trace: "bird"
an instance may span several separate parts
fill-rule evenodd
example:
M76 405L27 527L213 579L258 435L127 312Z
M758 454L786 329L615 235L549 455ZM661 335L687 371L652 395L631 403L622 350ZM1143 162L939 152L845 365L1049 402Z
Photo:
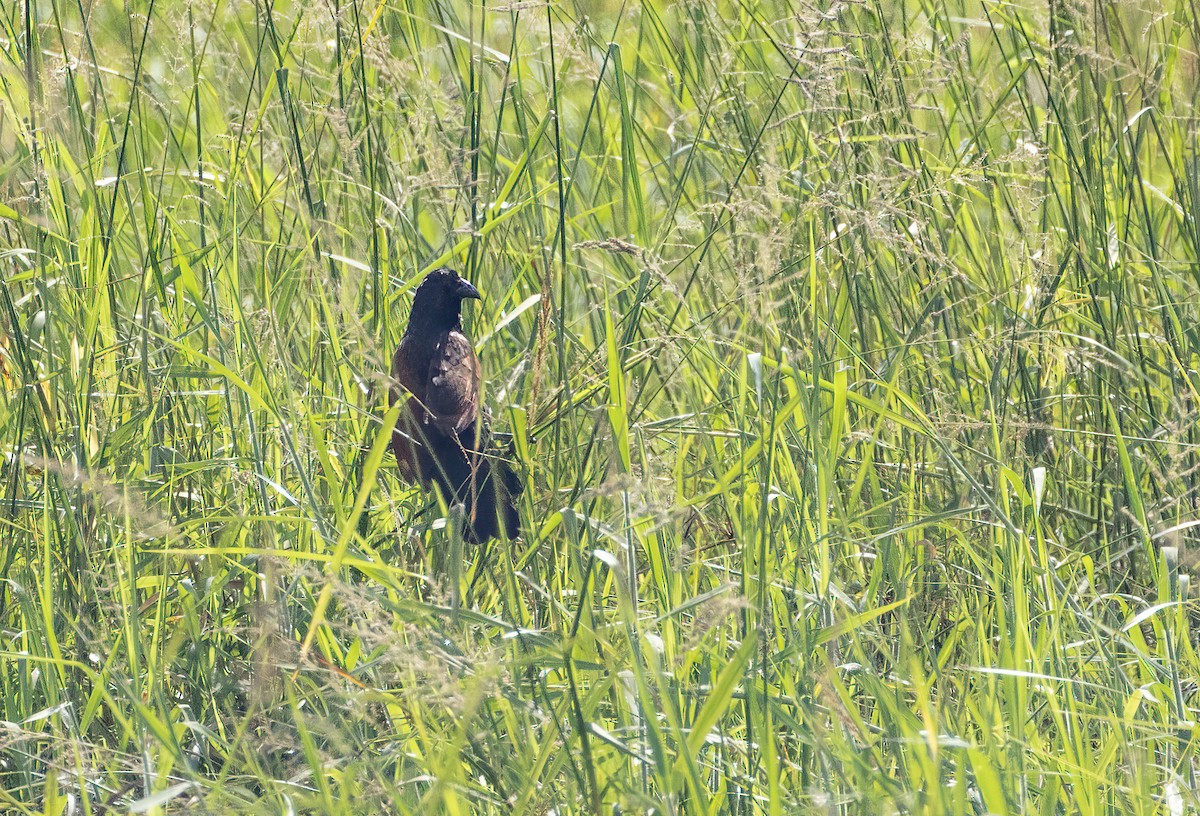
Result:
M463 538L477 545L499 537L515 538L519 533L519 518L515 501L522 489L521 479L508 462L488 452L492 442L488 417L480 404L481 364L461 324L462 301L482 298L478 290L455 271L444 266L428 273L415 290L407 327L392 357L390 399L392 405L408 396L392 433L392 447L403 479L430 488L435 486L448 504L462 503L466 516Z

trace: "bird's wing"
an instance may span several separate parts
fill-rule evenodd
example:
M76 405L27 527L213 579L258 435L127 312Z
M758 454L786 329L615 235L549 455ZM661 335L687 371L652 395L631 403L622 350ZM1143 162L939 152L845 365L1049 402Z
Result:
M423 420L426 412L416 397L410 397L401 411L393 431L392 448L397 460L402 477L410 483L418 483L428 486L430 475L433 471L431 455L428 449Z
M460 332L451 330L436 348L429 369L425 393L425 404L438 428L445 433L457 433L470 427L477 417L478 399L481 376L480 364L467 338Z
M420 386L422 378L425 372L413 370L414 347L417 343L407 331L402 338L393 355L389 396L392 403L400 399L406 391L412 394L420 394Z

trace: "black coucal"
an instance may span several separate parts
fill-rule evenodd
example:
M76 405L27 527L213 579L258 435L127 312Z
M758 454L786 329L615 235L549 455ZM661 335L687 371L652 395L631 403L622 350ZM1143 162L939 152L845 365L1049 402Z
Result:
M462 503L468 516L464 537L478 544L499 536L515 537L518 533L518 515L514 500L523 488L517 475L507 463L487 453L492 438L479 402L481 371L479 360L462 329L460 309L463 300L481 298L477 289L451 269L440 268L429 273L415 291L408 326L393 357L391 399L393 403L404 396L396 383L410 394L393 431L392 447L404 479L429 487L435 484L448 504Z

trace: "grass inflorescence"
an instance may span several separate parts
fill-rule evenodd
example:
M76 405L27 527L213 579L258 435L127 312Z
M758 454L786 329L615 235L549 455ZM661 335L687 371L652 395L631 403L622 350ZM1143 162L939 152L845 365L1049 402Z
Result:
M1196 810L1197 606L1189 591L1198 558L1200 363L1200 10L1191 2L1029 4L968 0L412 2L254 0L12 0L0 4L0 803L8 813L803 813L1182 814ZM466 316L486 371L485 401L523 476L521 539L464 546L454 514L399 478L390 453L386 370L421 274L447 264L484 292Z

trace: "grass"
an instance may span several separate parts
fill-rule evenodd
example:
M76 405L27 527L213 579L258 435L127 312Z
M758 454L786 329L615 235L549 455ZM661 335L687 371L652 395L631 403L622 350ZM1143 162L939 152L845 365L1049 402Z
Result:
M9 813L806 813L1179 814L1196 812L1197 604L1188 592L1197 561L1200 353L1200 14L1193 0L1098 4L946 0L467 3L372 0L12 1L0 4L0 485L0 808ZM470 549L390 461L384 375L421 273L443 263L458 267L486 296L468 311L497 428L511 434L524 481L521 540Z

